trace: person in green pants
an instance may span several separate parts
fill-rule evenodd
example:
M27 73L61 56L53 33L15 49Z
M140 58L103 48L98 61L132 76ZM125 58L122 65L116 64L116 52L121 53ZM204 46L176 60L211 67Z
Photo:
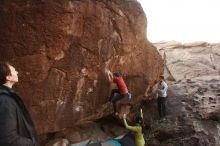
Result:
M136 116L135 122L136 122L135 126L129 126L127 123L126 118L126 114L124 114L123 117L124 124L127 129L133 132L134 132L135 136L135 145L138 146L144 146L145 144L144 136L142 131L143 127L142 128L143 120L142 118L138 116L137 118Z

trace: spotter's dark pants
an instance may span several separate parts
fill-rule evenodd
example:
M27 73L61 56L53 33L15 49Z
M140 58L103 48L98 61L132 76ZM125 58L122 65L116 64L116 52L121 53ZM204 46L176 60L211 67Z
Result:
M168 97L160 97L159 95L158 100L158 110L160 119L167 117L166 116L166 98Z

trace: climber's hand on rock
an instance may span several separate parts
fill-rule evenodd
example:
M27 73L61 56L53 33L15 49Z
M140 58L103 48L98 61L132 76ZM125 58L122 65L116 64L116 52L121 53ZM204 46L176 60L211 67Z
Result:
M107 69L105 69L105 73L108 77L109 81L112 81L113 77L113 75L111 71Z

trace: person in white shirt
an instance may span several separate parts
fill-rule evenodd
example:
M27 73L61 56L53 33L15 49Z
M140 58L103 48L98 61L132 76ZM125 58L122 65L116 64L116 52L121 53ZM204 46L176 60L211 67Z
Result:
M168 86L167 84L164 80L164 76L161 75L160 78L159 83L157 87L157 91L156 89L158 96L158 100L157 98L158 102L158 109L160 120L165 120L166 116L166 104L165 106L167 95Z

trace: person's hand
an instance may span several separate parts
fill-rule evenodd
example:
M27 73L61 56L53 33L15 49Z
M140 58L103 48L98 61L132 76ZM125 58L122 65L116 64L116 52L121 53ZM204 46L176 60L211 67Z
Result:
M150 90L150 86L147 87L147 88L144 96L147 97L149 96L148 93Z
M110 70L106 69L105 70L105 74L107 75L109 82L112 82L113 76L112 72Z
M109 69L108 75L112 78L113 78L113 74Z
M150 90L150 86L148 86L146 90L147 94Z
M105 69L105 74L109 75L110 71L111 70Z
M143 120L143 112L141 107L140 109L140 115Z
M126 119L126 114L123 114L123 118Z

